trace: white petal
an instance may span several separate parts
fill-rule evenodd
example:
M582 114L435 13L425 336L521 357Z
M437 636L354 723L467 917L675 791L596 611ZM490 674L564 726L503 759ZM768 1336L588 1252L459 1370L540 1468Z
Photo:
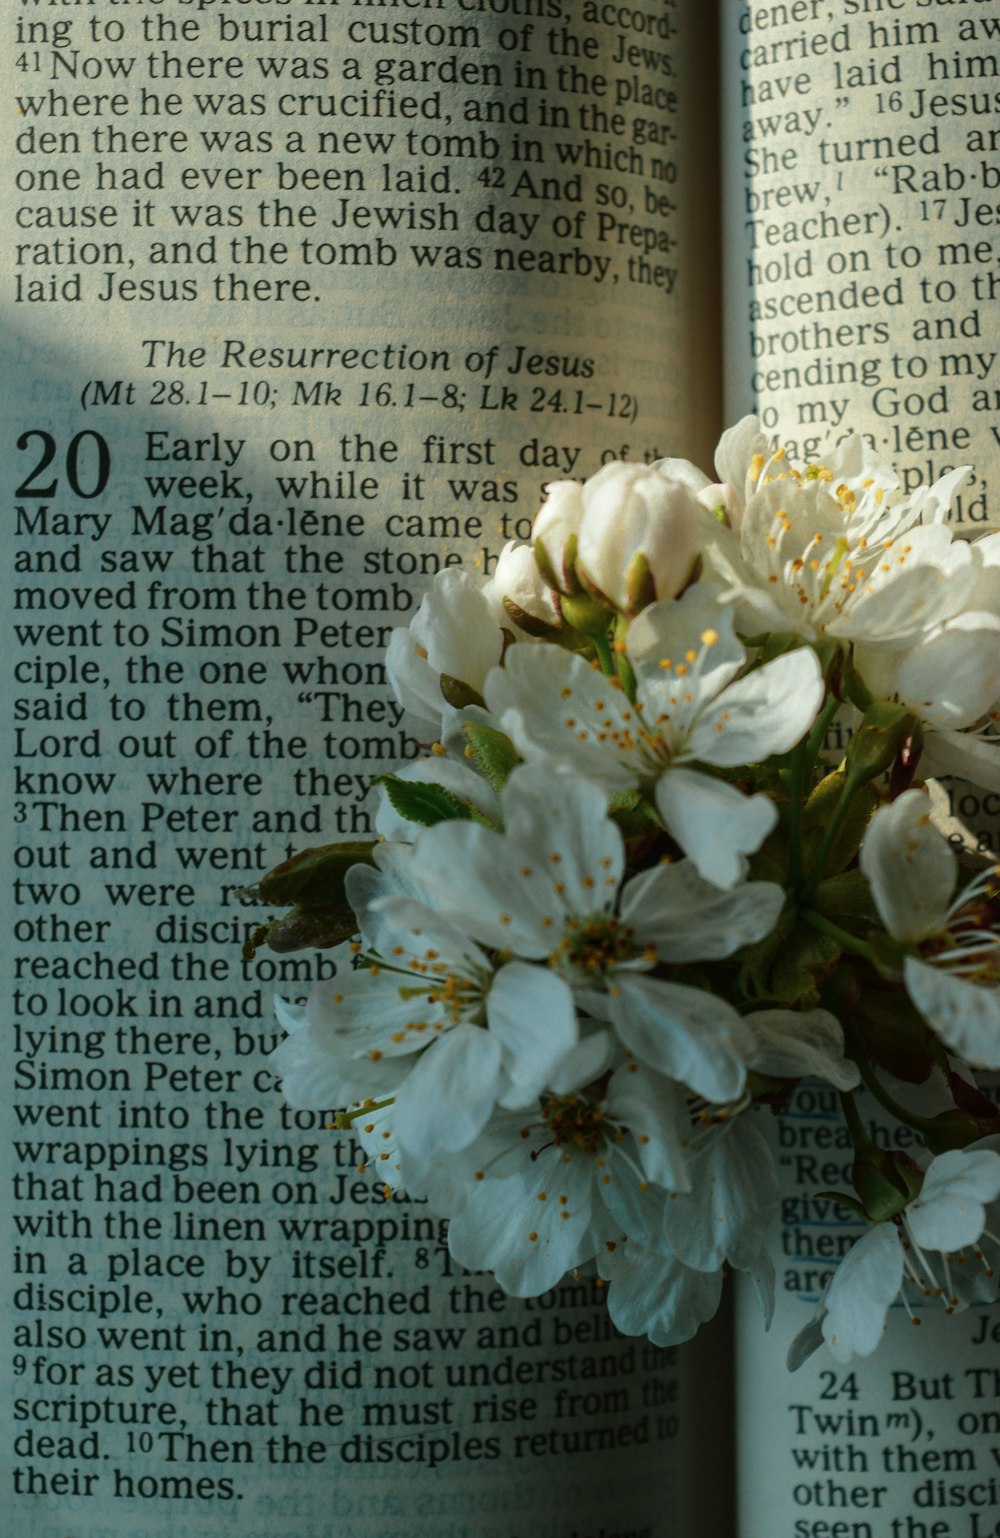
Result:
M598 1230L630 1236L648 1247L664 1249L662 1238L665 1191L643 1177L636 1167L635 1152L630 1139L621 1144L613 1144L606 1148L601 1164L595 1166L594 1194L595 1198L594 1214Z
M653 603L632 622L627 635L628 654L640 683L640 695L651 690L650 699L669 685L664 681L682 677L700 702L714 698L729 683L745 659L745 651L735 634L731 610L720 605L721 589L715 583L699 582L692 584L678 601ZM678 664L686 670L678 675Z
M423 1049L432 1037L433 1027L447 1017L439 1003L432 1003L422 996L415 996L410 985L418 980L411 974L404 978L392 972L364 967L355 970L341 966L334 981L316 984L307 1004L310 1033L332 1051L365 1061L364 1071L384 1057L408 1055Z
M904 961L904 979L908 993L919 1011L951 1050L968 1063L984 1068L1000 1068L1000 987L979 985L952 974L943 968L909 957Z
M578 1038L575 1009L570 988L562 979L546 968L513 962L499 969L491 987L487 1003L489 1029L503 1047L503 1066L508 1083L500 1098L500 1104L509 1109L520 1109L532 1103L549 1084L552 1076L568 1053L576 1046Z
M898 1294L903 1274L903 1251L894 1224L884 1223L872 1228L859 1239L840 1263L831 1281L825 1301L826 1311L822 1327L823 1337L836 1360L846 1363L854 1356L870 1356L881 1342L888 1309Z
M496 610L476 580L461 568L449 567L437 574L409 628L426 650L429 664L435 672L458 678L480 691L488 671L499 661L503 640Z
M805 646L777 658L730 685L700 717L688 743L690 757L726 768L760 762L773 754L785 752L796 745L812 725L825 695L822 674L816 654Z
M625 864L624 842L616 824L608 817L606 797L600 788L572 773L553 773L551 765L529 764L517 768L508 781L502 797L506 836L528 854L545 858L549 877L560 882L565 910L572 913L590 913L610 908Z
M736 1099L743 1090L745 1079L745 1054L749 1046L749 1036L738 1013L726 1001L700 989L635 974L618 973L618 993L609 999L609 1012L623 1044L643 1062L670 1078L680 1081L711 1102L720 1104Z
M820 1009L803 1012L776 1009L754 1012L742 1018L752 1034L752 1044L748 1061L750 1067L765 1075L781 1078L819 1077L843 1090L853 1089L861 1081L857 1066L845 1059L843 1031L833 1014Z
M996 738L988 739L957 731L929 731L925 733L924 753L926 762L935 774L949 774L967 780L981 788L1000 793L1000 754Z
M652 462L649 468L667 480L682 482L693 493L697 495L712 484L708 476L689 461L683 459L666 457Z
M771 441L763 431L758 418L754 416L745 416L733 427L723 433L715 452L715 467L720 480L729 482L742 496L746 496L746 484L753 459L759 454L764 462L772 456Z
M701 1270L715 1271L727 1261L738 1266L754 1265L761 1245L761 1237L772 1221L780 1198L773 1158L761 1134L742 1116L720 1129L691 1161L692 1192L669 1196L665 1211L665 1239L682 1261Z
M272 1001L276 1018L284 1030L289 1034L302 1029L307 1025L307 1013L304 1005L295 1004L276 995Z
M649 1180L668 1190L686 1190L690 1188L686 1157L682 1144L689 1134L690 1126L684 1095L679 1085L649 1068L626 1064L613 1073L607 1092L607 1113L610 1119L628 1128L636 1141L643 1171Z
M873 584L871 592L859 596L856 602L846 607L842 617L829 623L826 628L830 636L851 638L867 646L886 646L892 651L918 642L935 626L939 625L962 608L975 579L971 563L956 569L942 569L933 564L915 564L879 586Z
M282 1095L295 1108L328 1111L343 1110L356 1101L371 1098L378 1099L393 1093L407 1071L409 1064L393 1058L384 1058L374 1061L357 1053L353 1038L340 1035L322 1024L308 1023L294 1029L270 1056L269 1063L281 1081Z
M561 930L566 908L553 889L550 869L541 858L528 856L496 832L464 820L439 823L422 834L416 847L415 866L434 906L450 924L467 932L482 944L532 958L542 958L550 952Z
M722 780L684 768L672 768L662 775L657 783L655 795L657 806L668 830L695 865L702 876L720 888L730 889L743 877L747 868L746 856L759 848L776 823L778 814L775 803L763 794L748 796Z
M702 877L691 860L657 866L632 878L622 890L620 913L622 921L634 930L641 944L653 944L660 961L672 963L727 957L745 945L765 937L775 925L784 903L784 889L773 883L749 881L725 892Z
M609 1281L608 1310L615 1327L626 1335L646 1335L655 1346L675 1345L691 1339L702 1324L714 1316L721 1298L723 1273L695 1271L674 1259L664 1258L631 1239L598 1256L599 1271Z
M552 1074L549 1087L556 1094L570 1094L593 1082L609 1067L615 1054L615 1039L608 1030L594 1030L578 1042L576 1047L562 1059Z
M915 942L942 929L956 877L956 859L949 845L932 824L929 798L921 791L912 789L876 812L869 825L860 852L860 865L869 883L879 913L888 931L897 939Z
M484 953L466 933L446 917L434 912L428 905L401 894L392 894L374 902L366 914L366 932L371 936L373 946L388 964L409 967L413 961L434 960L436 976L444 975L442 969L466 976L491 970ZM409 984L411 978L402 978L401 983Z
M426 649L409 628L396 628L391 635L385 661L387 675L396 698L406 711L417 720L428 724L436 734L440 723L445 704L440 688L440 674L428 664Z
M544 1151L520 1173L503 1179L479 1181L463 1209L450 1222L448 1239L452 1256L468 1269L492 1271L503 1290L520 1297L539 1295L555 1285L568 1270L591 1256L581 1252L591 1221L591 1161L572 1160L565 1165L557 1148Z
M468 1146L483 1127L495 1103L500 1074L501 1044L490 1032L472 1025L458 1027L436 1040L421 1056L396 1094L396 1132L401 1149L420 1161Z
M493 669L485 682L485 702L525 759L560 763L610 791L637 783L636 754L617 747L636 727L635 713L624 695L578 656L546 643L526 644L509 647L504 666Z
M926 727L951 733L978 722L1000 697L1000 618L991 614L977 612L958 614L934 635L909 650L894 651L855 646L854 662L866 685L875 697L904 703L920 716Z
M1000 1196L1000 1155L993 1151L973 1148L948 1151L936 1157L928 1168L919 1196L906 1208L905 1220L912 1237L921 1248L952 1252L976 1244L986 1223L986 1205Z
M396 1107L393 1103L386 1106L378 1106L369 1110L364 1116L357 1118L354 1124L355 1134L365 1155L369 1173L375 1176L379 1184L400 1192L405 1182L404 1157L399 1150L395 1134Z

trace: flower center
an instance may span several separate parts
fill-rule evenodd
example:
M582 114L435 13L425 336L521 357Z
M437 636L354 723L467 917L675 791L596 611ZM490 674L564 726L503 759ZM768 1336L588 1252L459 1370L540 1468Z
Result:
M598 1155L609 1139L617 1140L617 1130L606 1123L604 1107L577 1095L545 1095L541 1100L541 1112L551 1135L551 1141L558 1146L571 1148L592 1155Z
M593 985L602 975L635 955L633 930L612 916L599 914L585 917L571 916L566 921L564 933L559 945L549 958L550 964L572 972Z
M909 1286L915 1289L924 1303L940 1302L949 1314L962 1304L961 1292L978 1291L975 1273L980 1271L988 1283L993 1283L994 1271L980 1241L957 1251L930 1255L917 1245L904 1212L893 1219L898 1231L904 1254L903 1287ZM911 1314L905 1290L901 1294L901 1301L915 1324L921 1321Z
M999 866L994 866L982 872L959 894L946 915L946 929L924 949L924 959L964 977L967 981L994 987L1000 978L1000 925L998 921L997 906Z

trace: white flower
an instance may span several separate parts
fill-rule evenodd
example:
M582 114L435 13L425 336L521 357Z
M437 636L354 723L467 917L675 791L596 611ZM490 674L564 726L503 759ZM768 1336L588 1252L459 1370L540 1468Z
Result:
M537 764L515 769L503 793L504 835L464 820L441 823L423 833L415 846L413 869L437 910L485 946L544 965L543 974L560 977L581 991L589 1012L612 1022L621 1041L643 1062L716 1103L734 1099L742 1093L749 1042L737 1012L726 1000L697 988L647 975L659 964L722 958L771 932L785 899L776 883L752 882L724 892L704 880L688 862L660 866L634 877L619 891L624 865L624 844L616 824L606 815L603 791L576 776Z
M804 466L801 470L791 464L784 448L776 446L767 436L757 418L749 415L723 434L716 449L715 466L721 481L729 484L735 497L744 508L762 488L775 482L798 485L807 480L817 480L853 495L855 516L858 523L874 514L881 518L898 500L900 481L894 470L857 434L847 436L821 464Z
M911 790L874 815L861 848L861 867L870 884L878 911L891 936L914 948L904 961L904 983L913 1003L950 1049L972 1064L990 1068L1000 1067L1000 933L985 921L983 897L996 880L997 870L989 869L954 895L958 866L951 846L932 825L930 803L924 791Z
M940 1300L949 1312L965 1306L956 1278L967 1261L964 1250L976 1257L986 1221L986 1206L1000 1196L1000 1156L989 1148L971 1148L944 1152L931 1161L918 1196L894 1219L874 1225L851 1249L835 1271L824 1300L822 1336L836 1360L846 1363L856 1356L869 1356L880 1343L889 1309L903 1288L915 1289L918 1303Z
M451 566L438 573L409 626L393 630L386 656L386 666L391 685L401 706L431 726L437 734L453 714L441 693L441 676L456 680L480 694L487 673L499 660L503 645L503 610L467 572Z
M698 537L704 511L686 481L670 478L654 466L615 463L607 464L584 484L582 495L584 511L578 539L578 568L589 584L622 611L631 612L652 598L669 599L686 584L698 553Z
M718 605L718 589L698 582L679 601L652 604L630 626L626 647L637 681L636 703L577 655L544 644L510 648L504 667L492 670L485 683L486 702L525 759L566 765L612 792L637 785L651 789L665 827L707 880L724 889L734 886L747 871L747 855L757 850L777 821L776 804L763 794L747 796L723 778L702 771L707 767L733 768L755 763L795 746L812 724L823 697L823 681L816 656L807 647L788 653L737 679L746 654L733 632L732 614Z
M617 1068L604 1087L579 1087L542 1097L536 1112L517 1118L498 1112L477 1142L460 1157L467 1172L463 1198L451 1219L448 1243L455 1258L468 1269L491 1269L502 1287L515 1296L530 1296L548 1290L568 1271L592 1259L599 1250L631 1236L647 1247L659 1247L664 1198L663 1178L682 1181L684 1160L679 1140L684 1120L675 1085L633 1065Z
M986 788L1000 791L1000 746L990 714L1000 699L1000 613L969 611L954 616L911 649L900 652L855 647L854 662L864 682L876 697L904 704L921 718L924 750L932 773L953 773Z
M773 1306L773 1269L767 1255L766 1237L779 1201L779 1188L772 1154L759 1130L739 1107L691 1106L697 1126L685 1143L690 1190L671 1192L664 1210L663 1246L685 1265L699 1272L713 1272L726 1263L750 1273L767 1319ZM782 1078L820 1077L847 1091L861 1080L857 1068L843 1057L843 1033L837 1019L822 1009L801 1013L773 1008L743 1016L742 1026L750 1042L745 1054L750 1067L764 1075Z
M514 962L499 967L464 933L407 896L378 896L363 914L374 949L363 965L352 967L354 946L339 948L336 977L313 988L307 1008L308 1030L293 1034L273 1055L290 1103L307 1106L345 1106L358 1099L382 1099L387 1091L395 1096L394 1127L400 1146L418 1160L465 1146L480 1132L496 1103L516 1107L532 1103L577 1039L576 1013L569 986L553 973Z
M718 525L708 531L705 555L708 570L727 584L726 599L738 601L740 628L752 633L768 630L853 641L893 650L910 645L963 608L976 582L979 569L966 542L954 539L943 523L953 497L970 472L962 467L904 500L897 500L898 478L858 436L847 439L824 464L799 469L789 463L783 451L763 446L756 422L748 418L722 440L717 460L719 471L746 500L736 535Z

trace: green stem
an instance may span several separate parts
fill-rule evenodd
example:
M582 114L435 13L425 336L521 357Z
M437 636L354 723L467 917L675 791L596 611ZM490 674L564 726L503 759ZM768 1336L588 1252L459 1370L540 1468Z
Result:
M814 767L815 761L822 746L829 726L841 705L841 701L835 695L831 695L817 718L812 732L807 740L808 752L808 762L810 770Z
M355 1111L344 1111L336 1113L333 1125L336 1130L350 1130L353 1122L359 1118L369 1115L373 1112L388 1107L394 1103L396 1097L392 1096L382 1101L366 1104Z
M862 1057L852 1058L858 1068L866 1087L880 1105L902 1123L918 1131L934 1128L934 1119L917 1115L899 1104L883 1087L868 1062Z
M803 882L804 872L803 816L807 789L829 725L841 704L835 695L830 695L818 717L810 735L799 744L792 757L788 782L789 794L788 826L789 832L789 879L792 890L796 890Z
M814 928L832 938L844 949L865 959L875 966L876 960L872 947L866 942L837 925L815 910L806 908L800 910L801 917Z
M839 1096L845 1120L852 1139L855 1153L859 1155L873 1147L862 1120L855 1100L853 1092L840 1091Z
M603 633L595 633L590 638L593 643L602 672L606 677L616 676L616 670L607 638Z
M627 655L622 652L616 652L616 670L626 696L631 704L635 706L637 699L637 683L634 671Z
M801 885L804 876L803 861L803 819L806 781L811 766L808 760L809 743L803 740L794 751L790 768L788 818L789 846L789 884L794 891Z

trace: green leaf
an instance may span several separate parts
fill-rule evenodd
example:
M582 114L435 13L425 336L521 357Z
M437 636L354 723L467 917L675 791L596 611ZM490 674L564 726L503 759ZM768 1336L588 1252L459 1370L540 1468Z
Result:
M481 694L470 685L461 680L443 673L440 677L440 687L441 693L447 703L454 708L459 710L475 706L483 707L485 703Z
M296 904L302 907L334 907L345 904L344 880L349 869L356 864L372 864L373 841L336 844L303 850L275 867L254 884L240 890L238 896L245 901L253 901L277 907Z
M348 870L360 864L372 864L373 842L354 842L319 847L302 851L275 867L252 886L241 889L237 895L244 900L280 907L292 905L291 911L254 930L243 946L244 959L251 960L258 947L265 944L277 952L329 947L352 937L358 930L357 920L346 898L345 881Z
M306 949L321 949L339 944L358 933L358 925L354 913L346 902L341 905L326 907L295 907L288 913L255 931L244 944L242 953L245 960L252 959L258 947L264 944L277 953L286 953Z
M858 1200L841 1192L830 1190L823 1190L815 1193L816 1197L830 1200L843 1208L853 1210L861 1218L866 1220L866 1214L863 1206Z
M519 629L535 638L553 641L558 636L560 627L522 608L508 595L504 595L501 601L506 612Z
M509 738L497 728L474 723L467 723L462 730L475 763L495 791L500 794L513 770L523 762Z
M425 827L430 827L447 820L471 820L490 827L490 822L478 808L439 784L406 780L394 775L374 777L372 784L384 786L391 804L400 816Z

